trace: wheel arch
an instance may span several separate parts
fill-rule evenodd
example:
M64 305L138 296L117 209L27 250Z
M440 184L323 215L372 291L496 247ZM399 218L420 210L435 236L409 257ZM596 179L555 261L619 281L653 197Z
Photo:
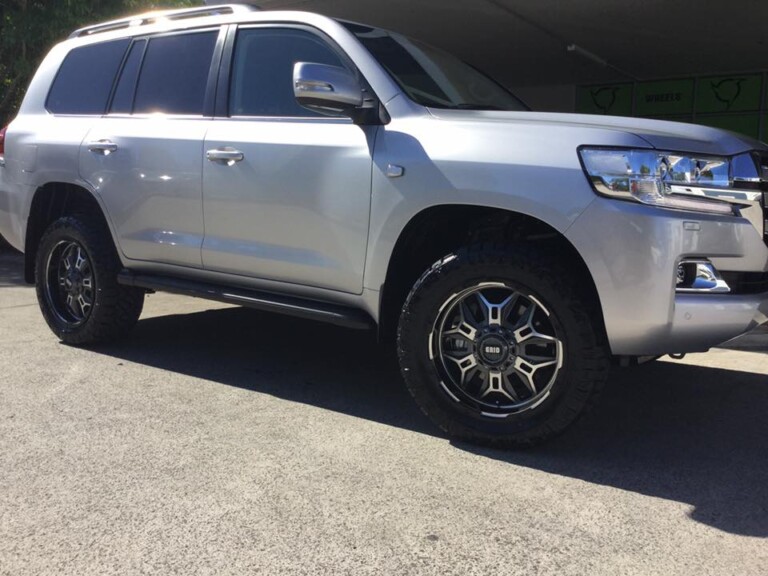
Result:
M443 256L464 245L482 242L506 243L535 242L547 245L553 253L562 254L562 259L579 284L598 317L599 330L605 338L605 324L598 290L588 266L576 248L561 232L537 217L511 210L459 204L430 206L415 214L401 230L388 261L386 274L380 297L379 324L380 337L390 339L394 337L400 310L412 286L425 270Z
M51 223L63 216L81 213L87 214L92 218L96 218L109 233L116 247L115 236L97 195L82 184L63 182L49 182L37 188L31 201L24 243L24 251L25 257L24 270L25 282L35 284L35 262L40 241L45 231Z

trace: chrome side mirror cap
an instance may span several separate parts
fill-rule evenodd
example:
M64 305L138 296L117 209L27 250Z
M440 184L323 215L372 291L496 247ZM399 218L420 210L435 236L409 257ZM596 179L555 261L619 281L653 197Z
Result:
M294 95L299 104L313 111L331 115L342 114L349 115L363 105L363 93L362 86L354 75L344 68L315 63L299 62L294 65L293 76Z

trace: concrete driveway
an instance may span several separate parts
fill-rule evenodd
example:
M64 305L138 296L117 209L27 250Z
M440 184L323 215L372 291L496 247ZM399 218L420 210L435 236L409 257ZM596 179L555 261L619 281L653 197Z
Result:
M502 452L447 441L421 416L402 386L396 366L366 334L168 295L151 295L137 329L126 342L89 351L60 345L40 317L33 289L21 283L19 257L0 254L0 574L7 576L54 574L251 574L620 575L763 575L768 567L768 331L749 336L729 349L615 372L598 410L564 437L534 451Z

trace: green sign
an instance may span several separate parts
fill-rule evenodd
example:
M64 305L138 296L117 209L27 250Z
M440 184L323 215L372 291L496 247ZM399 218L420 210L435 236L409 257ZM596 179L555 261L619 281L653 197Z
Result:
M701 115L696 117L696 123L718 128L729 130L750 136L754 138L759 138L760 118L760 114L727 114L725 115Z
M575 109L578 113L633 116L683 122L691 122L726 129L756 138L768 139L768 85L763 86L763 82L768 82L768 75L757 73L673 80L649 81L632 84L619 84L577 87ZM760 102L764 91L766 96L766 102Z
M692 79L685 80L661 81L638 83L636 90L636 114L640 116L654 116L684 114L692 112L693 108L693 89L694 83Z
M576 111L580 113L625 116L632 116L632 84L626 84L610 85L585 87L577 87L576 98Z
M760 103L762 84L762 77L758 75L733 75L708 78L700 78L698 82L696 109L698 113L727 112L755 111L760 109Z

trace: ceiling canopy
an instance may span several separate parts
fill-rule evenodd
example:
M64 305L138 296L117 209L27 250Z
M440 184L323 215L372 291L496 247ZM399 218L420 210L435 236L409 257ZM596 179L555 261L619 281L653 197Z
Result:
M732 0L727 3L696 0L581 0L568 2L559 0L262 0L257 2L263 9L290 9L307 10L388 28L423 40L452 52L511 87L627 81L728 72L756 71L768 68L768 46L765 31L768 20L768 2L764 0Z

